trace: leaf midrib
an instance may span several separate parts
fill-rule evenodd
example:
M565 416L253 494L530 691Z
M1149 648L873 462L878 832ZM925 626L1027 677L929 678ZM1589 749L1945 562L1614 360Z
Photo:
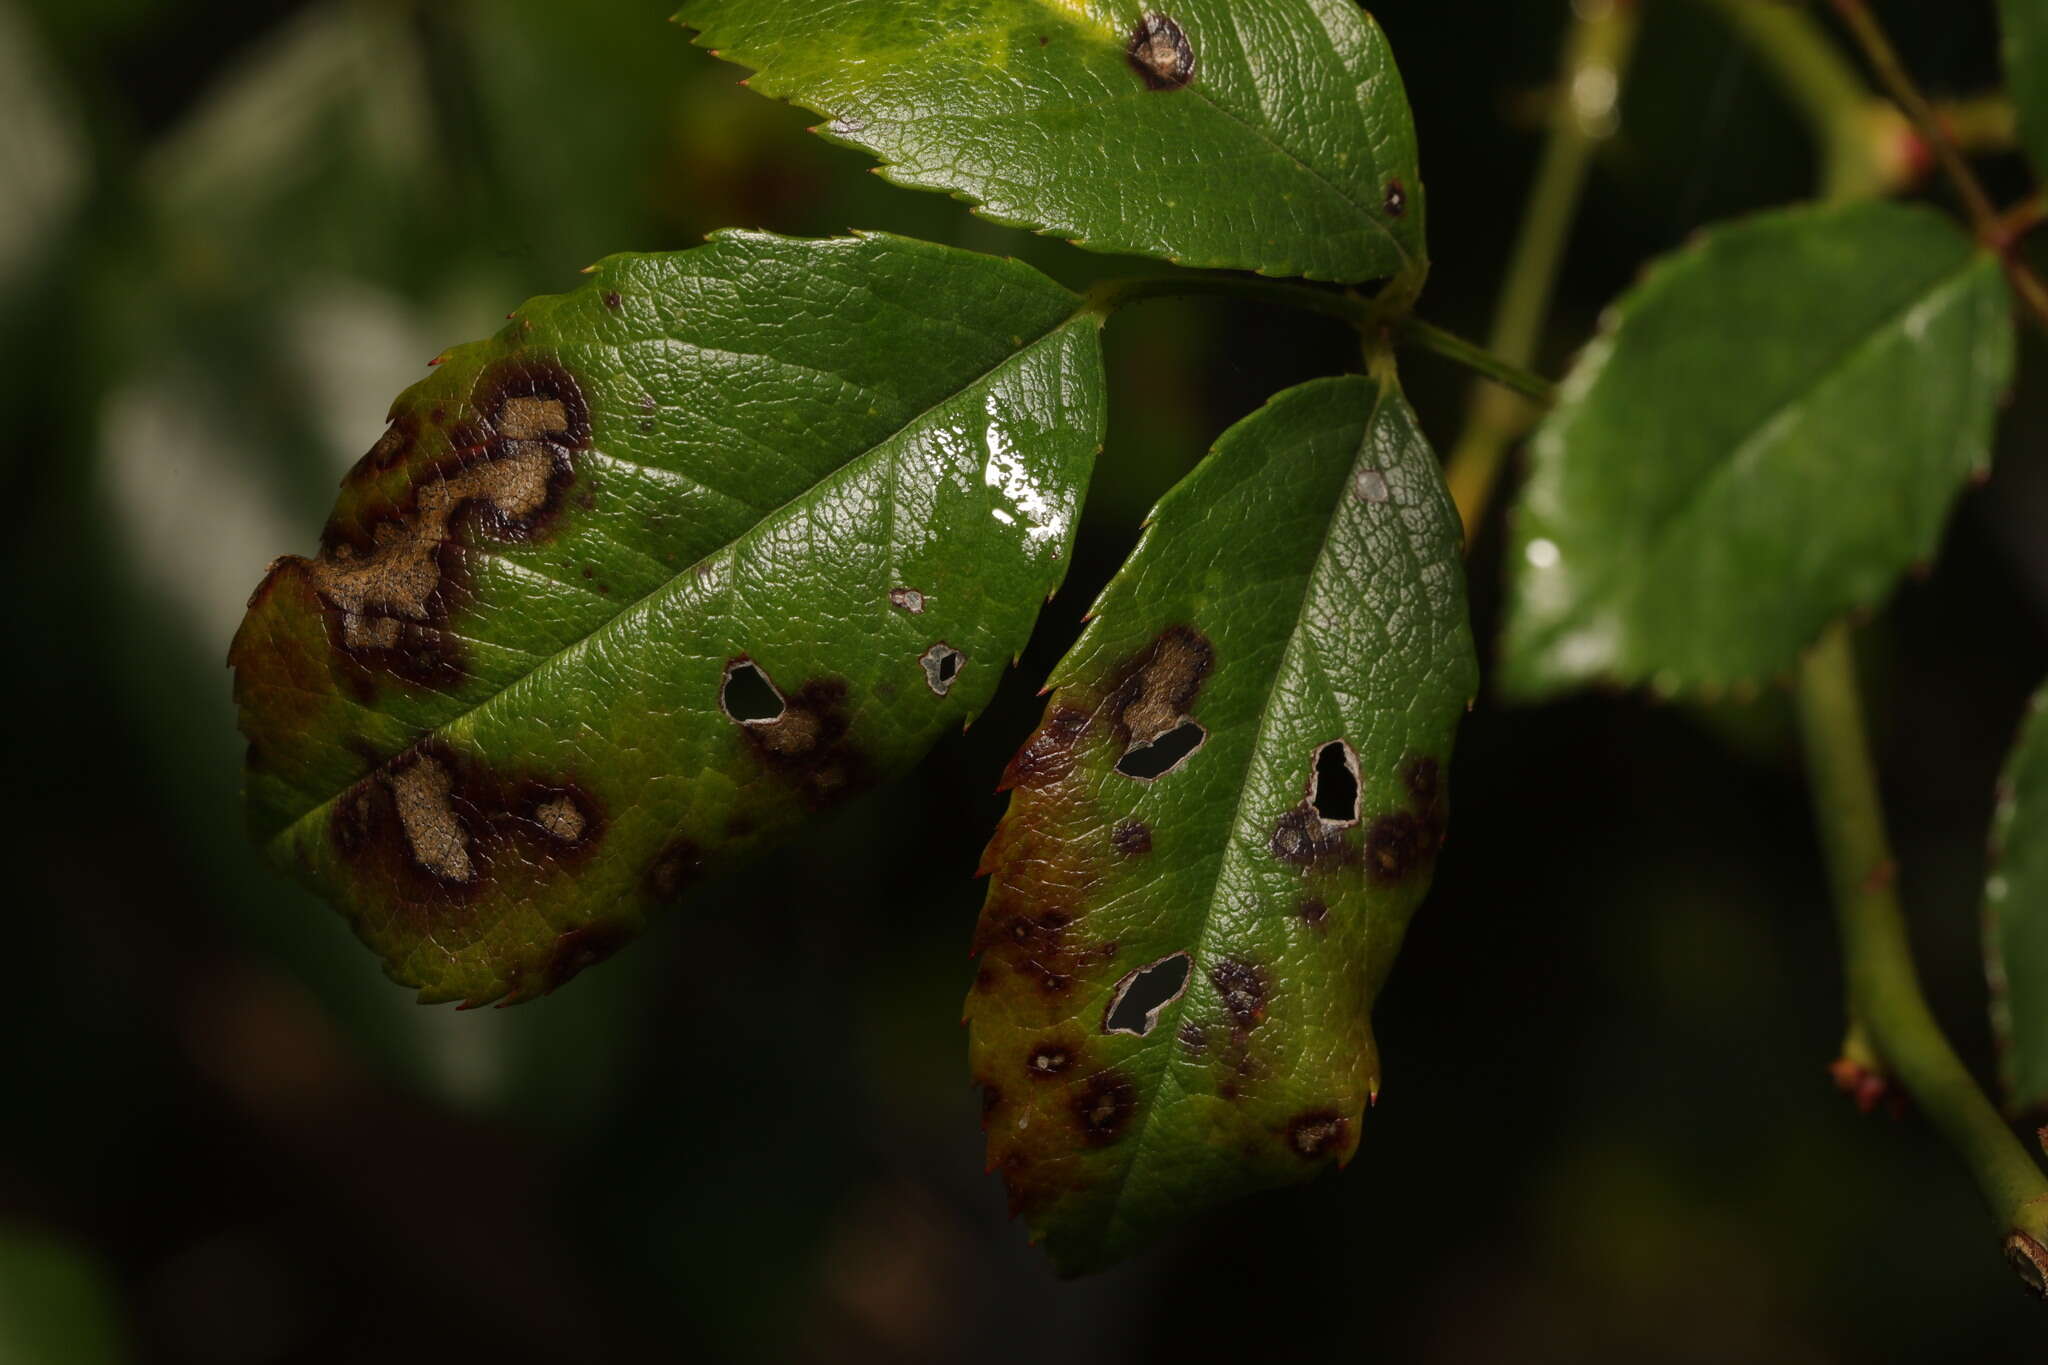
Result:
M571 641L456 714L418 731L404 746L366 770L366 777L429 737L447 733L499 702L506 694L567 660L694 574L697 565L729 552L760 530L843 475L858 468L941 409L994 378L1067 327L1093 316L1086 301L1076 297L1073 308L1036 334L1018 344L1000 360L916 412L890 432L828 470L789 498L764 512L744 530L693 560ZM323 814L359 781L359 777L306 808L270 838L269 847L274 851L287 846L301 828Z
M1251 773L1265 745L1279 689L1277 685L1305 637L1302 626L1342 510L1343 486L1340 482L1336 501L1331 505L1315 555L1311 559L1287 635L1287 643L1262 701L1253 742L1247 749L1235 803L1226 826L1228 842L1217 862L1204 903L1201 925L1189 950L1191 974L1202 968L1211 933L1218 918L1217 901L1225 870L1237 856L1245 823L1246 806L1251 799ZM1141 1162L1152 1123L1159 1110L1158 1096L1175 1072L1178 1057L1170 1048L1139 1113L1128 1160L1123 1162L1102 1221L1102 1240L1106 1242L1122 1213L1130 1177ZM1376 384L1374 400L1361 430L1360 442L1348 458L1347 469L1356 464L1379 418L1389 390L1385 384ZM1190 988L1169 1005L1173 1027L1169 1029L1165 1010L1150 1035L1170 1041L1177 1035L1177 1024L1193 992Z

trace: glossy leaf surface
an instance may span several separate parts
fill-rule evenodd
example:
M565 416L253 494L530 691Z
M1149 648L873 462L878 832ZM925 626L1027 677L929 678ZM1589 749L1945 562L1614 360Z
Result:
M2017 108L2021 141L2030 155L2037 175L2048 176L2048 7L2039 0L1999 0L2008 90Z
M980 964L967 1004L974 1077L983 1088L990 1163L1061 1269L1080 1272L1121 1258L1185 1215L1248 1190L1307 1178L1350 1157L1379 1074L1368 1011L1430 877L1445 828L1448 760L1455 728L1477 686L1456 519L1435 460L1398 391L1355 376L1291 388L1225 434L1207 460L1159 503L1138 548L1100 598L1085 634L1055 672L1046 717L1006 772L1012 803L983 860L992 880L975 942Z
M1660 264L1614 308L1601 336L1583 353L1533 443L1531 473L1518 503L1510 552L1511 598L1500 668L1504 689L1528 697L1590 682L1653 683L1665 691L1763 681L1785 671L1831 619L1882 600L1907 568L1934 555L1951 506L1967 480L1987 470L1996 402L2011 378L2013 346L2009 299L1998 263L1935 211L1882 203L1774 212L1722 227Z
M280 559L262 581L230 654L249 752L247 787L256 834L342 908L396 977L432 1000L528 999L608 953L711 864L774 841L837 800L891 777L983 705L1060 577L1104 418L1097 318L1066 290L1019 264L883 235L818 241L726 233L693 252L607 259L577 292L532 301L492 340L454 349L394 406L390 429L347 478L316 559Z
M2048 690L2034 697L2002 778L1991 840L1992 866L1987 883L1986 946L1994 1031L2000 1046L2001 1071L2009 1101L2020 1111L2048 1113Z
M1411 114L1388 44L1374 20L1348 0L1186 0L1157 11L1127 0L692 0L678 16L718 55L757 69L750 87L827 115L822 134L880 157L882 173L899 185L953 192L998 222L1066 236L1094 249L1149 255L1192 265L1355 282L1395 275L1424 257L1422 199Z

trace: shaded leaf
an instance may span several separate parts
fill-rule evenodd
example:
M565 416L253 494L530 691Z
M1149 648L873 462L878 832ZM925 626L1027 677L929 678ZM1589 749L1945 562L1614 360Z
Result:
M1374 20L1347 0L1188 0L1155 12L1129 0L913 0L692 0L679 15L717 55L756 68L750 87L827 115L822 134L880 157L883 174L900 185L953 192L998 222L1071 237L1093 249L1149 255L1192 265L1355 282L1397 274L1423 259L1423 207L1411 114L1388 44Z
M1011 805L983 859L992 880L975 943L981 962L967 1005L974 1075L983 1088L990 1163L1063 1270L1084 1271L1119 1259L1185 1215L1251 1189L1303 1179L1350 1157L1379 1074L1368 1011L1430 877L1444 827L1451 737L1477 685L1456 519L1435 460L1398 391L1352 376L1294 387L1230 430L1197 470L1161 500L1137 549L1098 601L1088 630L1055 672L1045 720L1008 767Z
M231 653L249 751L247 788L256 835L341 907L398 978L432 1000L528 999L609 953L707 867L780 838L824 807L895 774L983 705L1061 573L1103 419L1097 314L1024 265L883 235L812 242L733 232L683 254L610 258L575 293L531 301L495 339L446 352L435 375L401 395L386 434L347 478L317 559L280 559L259 586Z
M2016 1110L2048 1112L2048 689L2034 697L2001 779L1991 838L1992 864L1986 888L1986 954L1992 989L1992 1018L2008 1100Z
M1882 600L1906 568L1935 554L1950 507L1966 480L1988 468L1995 405L2013 369L2010 306L1998 263L1937 212L1887 203L1773 212L1719 228L1660 264L1616 305L1601 335L1582 355L1533 443L1531 473L1518 501L1510 556L1511 594L1500 673L1506 691L1530 697L1597 680L1672 690L1762 681L1785 671L1831 619Z
M2008 90L2017 107L2020 138L2033 161L2037 174L2048 175L2048 6L2037 0L1999 0Z

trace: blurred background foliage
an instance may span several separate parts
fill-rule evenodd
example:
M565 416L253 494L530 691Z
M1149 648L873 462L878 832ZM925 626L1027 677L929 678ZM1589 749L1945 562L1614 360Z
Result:
M331 913L264 866L243 837L224 651L249 589L274 554L310 550L336 481L428 358L612 250L679 248L728 223L809 235L879 227L1022 257L1077 285L1120 264L981 222L947 199L892 190L694 48L651 0L0 0L0 396L14 436L5 444L5 826L17 868L0 1136L0 1361L249 1363L426 1360L1148 1361L1186 1352L1431 1361L2048 1360L2043 1320L1998 1264L1971 1187L1919 1121L1860 1116L1828 1087L1840 998L1823 888L1779 698L1704 713L1608 696L1526 713L1479 705L1457 759L1455 836L1379 1015L1388 1085L1350 1172L1227 1211L1132 1265L1079 1284L1053 1281L985 1176L958 1015L995 774L1036 717L1035 687L1151 504L1225 426L1283 385L1353 364L1347 335L1314 319L1216 303L1147 305L1109 331L1116 409L1072 577L988 715L903 783L823 822L805 845L696 894L633 950L540 1004L468 1013L412 1005ZM1993 777L2025 694L2048 670L2048 392L2028 383L2012 398L1997 477L1967 498L1943 560L1903 591L1873 658L1892 816L1931 994L1965 1051L1988 1073L1976 902ZM1802 196L1812 156L1757 65L1691 4L1655 0L1622 120L1591 186L1546 351L1555 373L1641 262L1709 219ZM1480 335L1519 209L1566 5L1381 0L1423 135L1436 269L1424 312ZM1936 93L1967 96L1997 82L1991 5L1896 2L1884 14ZM1465 380L1420 356L1406 380L1440 447L1456 435ZM1495 619L1498 526L1474 547L1481 632Z

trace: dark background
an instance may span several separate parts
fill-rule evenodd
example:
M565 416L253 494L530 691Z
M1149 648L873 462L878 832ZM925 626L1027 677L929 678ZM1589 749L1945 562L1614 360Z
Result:
M1109 330L1116 410L1072 576L988 714L902 784L826 820L803 845L695 895L628 953L539 1004L469 1013L414 1006L330 912L264 866L242 836L225 644L270 557L310 548L338 478L427 359L610 250L680 248L726 223L815 235L876 226L1024 257L1077 284L1118 263L977 221L947 199L892 189L690 45L659 0L0 0L0 470L8 513L0 540L6 1029L0 1055L0 1361L318 1362L629 1359L1139 1362L1165 1358L1654 1361L2048 1360L2048 1319L2007 1274L1971 1185L1920 1120L1857 1115L1825 1076L1840 1033L1839 970L1783 697L1708 711L1611 696L1471 717L1456 761L1454 838L1379 1012L1387 1087L1349 1172L1227 1209L1123 1269L1075 1284L1053 1279L985 1176L958 1015L995 773L1036 717L1035 688L1150 505L1221 429L1281 386L1352 364L1348 336L1311 319L1213 303L1147 305ZM2006 420L1997 477L1965 498L1943 556L1865 636L1889 803L1922 963L1939 1012L1982 1075L1992 1071L1977 934L1983 839L1997 764L2026 694L2048 671L2048 398L2025 379ZM1803 135L1756 65L1690 3L1654 0L1623 123L1594 174L1545 351L1554 374L1642 262L1712 218L1800 197L1813 171ZM1423 312L1482 334L1533 159L1566 5L1545 0L1382 0L1421 129L1436 267ZM1885 6L1913 66L1938 95L1975 94L1998 80L1989 2ZM1440 447L1457 434L1464 379L1422 355L1405 378ZM1500 567L1496 519L1472 559L1479 628L1491 636ZM2010 156L1986 164L2002 195L2024 187Z

